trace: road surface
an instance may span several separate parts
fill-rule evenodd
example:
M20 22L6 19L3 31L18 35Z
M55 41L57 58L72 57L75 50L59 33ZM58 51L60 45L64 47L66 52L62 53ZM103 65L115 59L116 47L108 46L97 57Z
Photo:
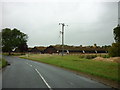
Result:
M50 89L59 88L110 88L110 87L103 84L89 79L82 76L80 76L72 72L68 71L65 70L57 67L46 64L40 63L33 61L32 61L25 59L18 58L16 57L7 56L3 57L10 63L10 65L4 68L2 74L2 88L46 88Z

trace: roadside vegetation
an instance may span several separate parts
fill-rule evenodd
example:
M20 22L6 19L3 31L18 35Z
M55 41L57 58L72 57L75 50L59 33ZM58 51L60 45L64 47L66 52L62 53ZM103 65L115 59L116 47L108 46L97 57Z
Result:
M7 66L7 62L4 58L0 58L0 68L2 68L6 66Z
M14 52L10 52L12 53L9 55L9 53L4 53L6 52L2 53L2 55L10 56L18 56L25 55L25 53L23 52L19 53L18 51L18 53Z
M79 58L92 59L96 58L96 57L109 58L111 57L107 54L82 54L78 56L80 57Z
M118 26L113 29L114 37L115 41L116 42L111 44L113 45L109 48L108 52L109 50L109 55L112 57L120 57L120 25L118 23Z
M50 64L61 67L65 68L79 72L83 72L84 73L89 74L100 77L105 78L111 80L117 81L120 82L120 78L118 78L118 63L116 62L108 62L104 61L94 60L93 57L95 58L98 55L92 55L94 56L90 55L66 55L62 57L63 56L58 55L54 55L46 54L48 55L44 54L45 55L37 54L29 54L31 55L26 55L20 56L21 58L28 59L36 61L45 63ZM100 55L103 57L108 58L108 55ZM90 57L89 59L87 58Z

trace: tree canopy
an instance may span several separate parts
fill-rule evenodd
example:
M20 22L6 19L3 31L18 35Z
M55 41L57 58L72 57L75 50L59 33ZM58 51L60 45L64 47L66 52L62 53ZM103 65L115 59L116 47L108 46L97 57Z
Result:
M19 48L24 46L21 45L27 45L27 41L28 37L27 34L25 34L19 30L15 28L12 30L8 28L4 28L6 29L2 29L2 50L6 52L10 52L14 49Z
M116 43L114 43L113 42L112 47L109 48L109 55L112 57L119 57L120 55L120 25L119 25L113 29L114 37Z
M116 42L120 42L120 25L118 23L118 26L113 29L114 31L113 30L114 36L114 38Z

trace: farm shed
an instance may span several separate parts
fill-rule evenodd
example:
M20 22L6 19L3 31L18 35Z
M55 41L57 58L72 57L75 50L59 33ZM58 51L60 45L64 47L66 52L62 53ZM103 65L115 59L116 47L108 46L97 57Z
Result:
M47 47L44 51L44 53L50 53L48 54L57 53L57 49L55 47L51 46Z
M98 47L89 47L85 46L87 47L75 46L71 46L65 45L64 47L64 51L66 54L68 50L69 53L107 53L108 52L106 48ZM32 48L29 48L29 52L36 53L50 53L48 54L57 53L61 53L62 51L62 45L51 45L47 47L45 47L41 46Z
M36 53L44 53L44 49L45 51L46 47L39 46L41 47L35 47L29 50L29 52Z
M69 53L107 53L107 50L105 48L97 47L87 47L73 46L69 46L65 45L64 48L64 52L67 52L68 49ZM46 53L50 53L50 54L54 53L58 53L62 52L62 45L58 45L52 46L52 45L48 47L43 51Z

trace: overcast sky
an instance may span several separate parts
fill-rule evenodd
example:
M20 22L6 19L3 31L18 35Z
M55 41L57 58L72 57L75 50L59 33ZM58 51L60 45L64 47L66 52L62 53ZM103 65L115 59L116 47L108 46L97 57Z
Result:
M83 0L42 0L35 2L34 0L30 0L30 2L28 2L17 0L18 2L13 1L9 2L6 1L2 3L2 28L12 28L10 29L16 28L27 34L29 36L28 41L28 43L29 47L38 46L46 46L58 44L61 44L61 37L60 33L61 27L59 24L61 22L66 23L64 24L69 25L65 27L65 44L70 45L84 45L89 46L87 45L92 45L95 43L98 45L110 45L114 42L113 35L113 28L117 26L118 22L118 4L115 0L115 2L96 2L88 0L89 1Z

